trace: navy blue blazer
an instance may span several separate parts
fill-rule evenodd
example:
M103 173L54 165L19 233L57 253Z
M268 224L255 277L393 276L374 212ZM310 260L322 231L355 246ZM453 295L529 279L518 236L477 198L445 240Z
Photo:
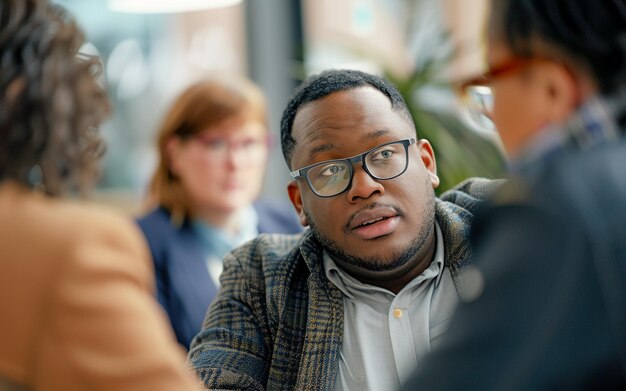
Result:
M170 222L170 213L164 208L157 208L136 221L147 239L152 256L155 268L158 301L166 311L179 343L188 349L192 339L200 331L204 317L208 307L215 297L218 289L208 273L201 240L187 221L179 229ZM297 233L303 231L294 211L285 205L265 202L258 202L253 205L259 216L258 231L262 233Z

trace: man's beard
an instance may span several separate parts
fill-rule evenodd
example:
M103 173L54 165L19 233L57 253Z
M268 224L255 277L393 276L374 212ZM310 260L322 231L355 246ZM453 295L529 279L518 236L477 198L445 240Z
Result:
M425 216L424 223L416 236L406 247L398 249L384 258L379 256L365 257L359 257L349 253L343 249L332 239L323 233L315 223L311 216L305 211L304 212L309 224L311 231L314 236L324 247L330 254L334 258L367 270L380 272L381 271L390 271L400 267L406 264L413 259L426 242L432 229L434 229L435 211L435 197L433 192L424 206ZM372 245L375 245L375 238Z

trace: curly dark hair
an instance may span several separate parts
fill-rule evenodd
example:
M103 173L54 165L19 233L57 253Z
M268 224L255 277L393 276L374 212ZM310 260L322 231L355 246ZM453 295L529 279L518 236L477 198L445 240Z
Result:
M82 192L96 179L98 170L97 164L105 149L99 133L99 125L109 115L110 107L105 91L97 82L101 67L98 58L81 54L79 50L85 41L84 35L74 20L63 8L51 4L46 0L0 0L0 181L10 179L31 187L41 187L48 195L58 195L70 190L78 189Z
M299 108L307 103L320 99L335 92L367 86L375 88L387 96L390 100L392 109L406 118L410 125L414 127L414 122L409 109L403 97L394 85L383 78L357 70L331 69L310 77L301 84L290 99L283 113L281 124L281 147L287 164L291 169L291 159L296 142L292 135L292 128L295 117Z

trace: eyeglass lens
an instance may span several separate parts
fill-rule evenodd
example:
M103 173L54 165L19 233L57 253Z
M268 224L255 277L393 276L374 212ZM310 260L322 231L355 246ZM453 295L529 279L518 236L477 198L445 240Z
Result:
M350 183L352 175L352 168L347 160L334 160L311 168L307 173L308 179L312 188L318 195L327 197L336 195L346 190ZM365 155L364 160L365 169L372 176L377 179L389 179L399 175L406 169L408 161L407 156L407 147L401 142L388 144L371 151Z
M266 150L266 145L263 139L251 137L235 141L230 141L224 138L217 137L215 138L209 138L197 137L195 138L205 149L207 155L217 160L222 161L227 159L229 155L235 152L241 153L240 158L246 158L252 161L258 161L261 157L265 156Z
M467 109L467 115L471 124L481 130L495 130L495 126L490 118L493 108L493 95L490 86L480 85L467 86L464 91L465 97L465 105Z

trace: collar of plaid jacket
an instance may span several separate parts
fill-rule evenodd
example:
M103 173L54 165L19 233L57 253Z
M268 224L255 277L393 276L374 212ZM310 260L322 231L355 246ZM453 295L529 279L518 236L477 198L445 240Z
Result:
M514 174L526 173L536 167L549 162L556 157L567 151L585 150L602 144L613 143L621 139L619 118L625 116L626 106L626 85L613 92L610 96L596 95L587 100L563 125L554 125L547 127L531 140L518 159L510 162L510 172Z

